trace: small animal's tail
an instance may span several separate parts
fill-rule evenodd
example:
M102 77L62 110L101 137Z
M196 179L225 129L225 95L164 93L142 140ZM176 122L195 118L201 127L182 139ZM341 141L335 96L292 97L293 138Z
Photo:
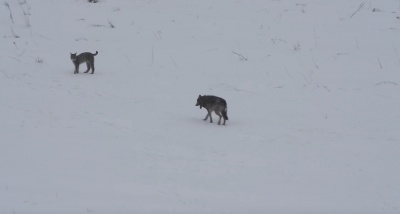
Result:
M226 108L222 111L222 115L225 120L228 120L227 112L227 108Z
M98 52L97 50L95 54L91 54L94 56L95 56L99 53Z

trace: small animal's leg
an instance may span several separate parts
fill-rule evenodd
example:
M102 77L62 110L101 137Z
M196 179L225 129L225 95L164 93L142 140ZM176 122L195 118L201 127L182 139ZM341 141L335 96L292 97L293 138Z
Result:
M83 73L88 73L89 69L90 71L90 66L89 62L86 62L87 68L87 70Z
M95 69L94 64L95 63L91 64L92 72L91 74L94 74Z
M79 72L79 65L75 65L75 69L74 74L80 73Z

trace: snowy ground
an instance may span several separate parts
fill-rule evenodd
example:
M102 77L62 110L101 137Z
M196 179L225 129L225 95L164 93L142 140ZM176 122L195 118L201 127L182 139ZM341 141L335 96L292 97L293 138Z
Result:
M400 2L396 0L349 1L295 0L253 0L249 1L175 0L101 0L94 5L83 0L5 0L0 7L0 174L0 213L238 213L400 213L400 90ZM227 99L229 119L225 127L203 121L206 111L194 106L199 94L213 94ZM97 52L95 74L73 74L73 65L69 57L70 52L86 52Z

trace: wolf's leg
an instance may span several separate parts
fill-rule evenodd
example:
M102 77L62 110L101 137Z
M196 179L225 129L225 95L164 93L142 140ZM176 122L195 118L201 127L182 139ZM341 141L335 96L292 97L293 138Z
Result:
M215 112L219 117L218 125L220 125L222 116L220 112L219 111L215 111Z
M86 62L87 68L87 70L83 73L88 73L89 69L90 71L90 66L89 62Z
M208 113L207 113L205 118L202 120L205 120L205 122L208 118Z
M210 117L210 123L213 123L211 115L207 114L205 118L202 120L206 120L205 121L209 118L207 117Z
M209 116L210 118L210 123L214 122L212 120L212 116L211 115L212 111L208 110L207 109L208 112L205 119L203 120L207 120Z

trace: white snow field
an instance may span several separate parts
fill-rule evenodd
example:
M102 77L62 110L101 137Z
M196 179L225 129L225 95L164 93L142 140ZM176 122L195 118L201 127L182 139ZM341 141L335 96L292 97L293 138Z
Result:
M240 213L305 213L358 213L400 213L400 2L396 0L158 0L100 0L96 3L80 0L3 0L0 9L0 214L159 213L213 213L217 214ZM215 113L213 124L203 120L207 111L194 106L199 94L217 95L227 100L229 119L225 126L218 126ZM74 69L69 53L99 52L95 59L96 72L92 75L83 73L87 65L81 65L79 74L73 74Z

